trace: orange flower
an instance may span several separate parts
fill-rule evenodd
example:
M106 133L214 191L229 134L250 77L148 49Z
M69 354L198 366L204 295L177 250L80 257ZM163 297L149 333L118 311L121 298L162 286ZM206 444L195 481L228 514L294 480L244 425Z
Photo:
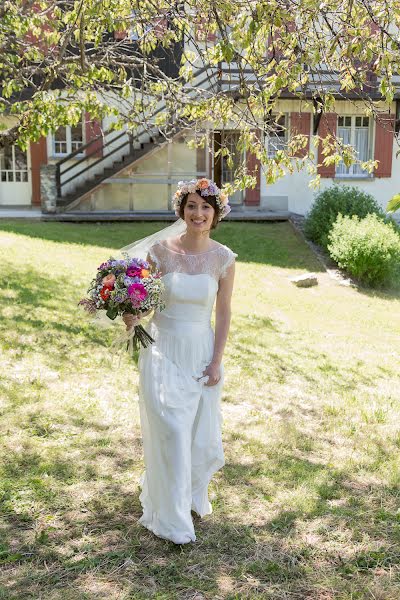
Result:
M139 275L143 278L145 278L149 277L149 275L150 271L146 269L142 269L141 271L141 275Z
M109 298L111 291L109 287L104 286L100 291L100 294L101 298L105 301Z
M207 179L203 178L199 180L199 186L201 190L206 189L209 185L209 181Z
M104 286L111 286L111 288L113 288L116 280L116 278L114 274L109 274L104 277L103 276L102 282Z

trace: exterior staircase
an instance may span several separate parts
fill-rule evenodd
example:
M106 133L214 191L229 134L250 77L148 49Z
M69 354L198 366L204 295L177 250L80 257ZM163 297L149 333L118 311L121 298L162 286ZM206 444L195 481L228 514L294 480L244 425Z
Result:
M142 135L135 138L125 132L117 134L114 130L102 136L98 136L57 163L56 168L57 196L57 212L63 212L68 208L72 208L79 201L97 188L107 179L117 174L153 150L167 143L164 137L158 134L147 135L147 141L139 141L146 136ZM85 151L85 156L78 158L76 162L70 162L77 154L81 154ZM70 184L76 182L72 190ZM100 150L101 156L97 157ZM89 164L88 159L93 159ZM70 189L66 188L69 184Z
M60 213L75 207L83 197L91 193L107 179L119 173L150 152L169 142L161 133L155 125L150 131L144 128L140 129L133 135L126 131L120 131L112 130L97 136L61 160L56 165L56 181L57 193L56 212ZM199 89L206 90L216 86L220 89L220 82L217 69L206 66L196 72L192 81L187 84L189 94L196 93ZM165 106L161 100L156 110L151 116L153 123L156 116L163 111ZM182 131L171 124L170 138Z

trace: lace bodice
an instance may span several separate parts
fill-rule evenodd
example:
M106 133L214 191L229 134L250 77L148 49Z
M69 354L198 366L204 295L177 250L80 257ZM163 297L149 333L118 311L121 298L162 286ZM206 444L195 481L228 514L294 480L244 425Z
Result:
M214 278L217 282L222 278L226 276L228 267L232 264L238 255L221 243L215 248L206 252L197 254L183 254L172 250L166 247L162 241L158 241L150 248L148 256L155 265L161 271L162 275L173 272L184 273L191 275L202 274L207 274Z

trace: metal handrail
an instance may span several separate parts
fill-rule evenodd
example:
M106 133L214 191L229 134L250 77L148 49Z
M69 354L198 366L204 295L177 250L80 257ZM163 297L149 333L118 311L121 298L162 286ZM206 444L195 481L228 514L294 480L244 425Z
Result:
M128 155L134 155L134 141L138 142L145 131L141 131L135 135L124 131L113 138L105 141L110 134L115 133L114 128L93 138L88 142L78 148L56 163L56 180L57 196L61 198L62 192L62 187L102 162L116 152L129 145L130 150ZM99 151L97 147L90 153L85 153L85 155L61 172L61 167L73 158L87 149L94 146L100 140L102 140L101 150L103 155L94 162L92 162L84 168L77 171L75 170L84 162ZM129 139L104 155L103 149L127 135ZM209 69L211 65L206 65L194 73L193 79L197 78ZM74 169L75 173L66 180L61 182L61 176L65 174ZM152 119L165 109L165 105L161 105L151 116ZM196 84L196 87L206 82L210 78L207 77L200 82Z

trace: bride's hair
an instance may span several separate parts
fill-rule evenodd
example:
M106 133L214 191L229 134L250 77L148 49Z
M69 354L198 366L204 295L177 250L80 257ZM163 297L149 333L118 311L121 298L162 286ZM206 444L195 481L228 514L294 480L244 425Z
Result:
M198 194L200 198L209 204L214 208L214 213L213 220L211 225L211 229L216 229L219 222L219 208L217 204L216 197L211 195L204 197ZM179 216L184 220L184 208L188 199L189 193L183 195L179 207Z

